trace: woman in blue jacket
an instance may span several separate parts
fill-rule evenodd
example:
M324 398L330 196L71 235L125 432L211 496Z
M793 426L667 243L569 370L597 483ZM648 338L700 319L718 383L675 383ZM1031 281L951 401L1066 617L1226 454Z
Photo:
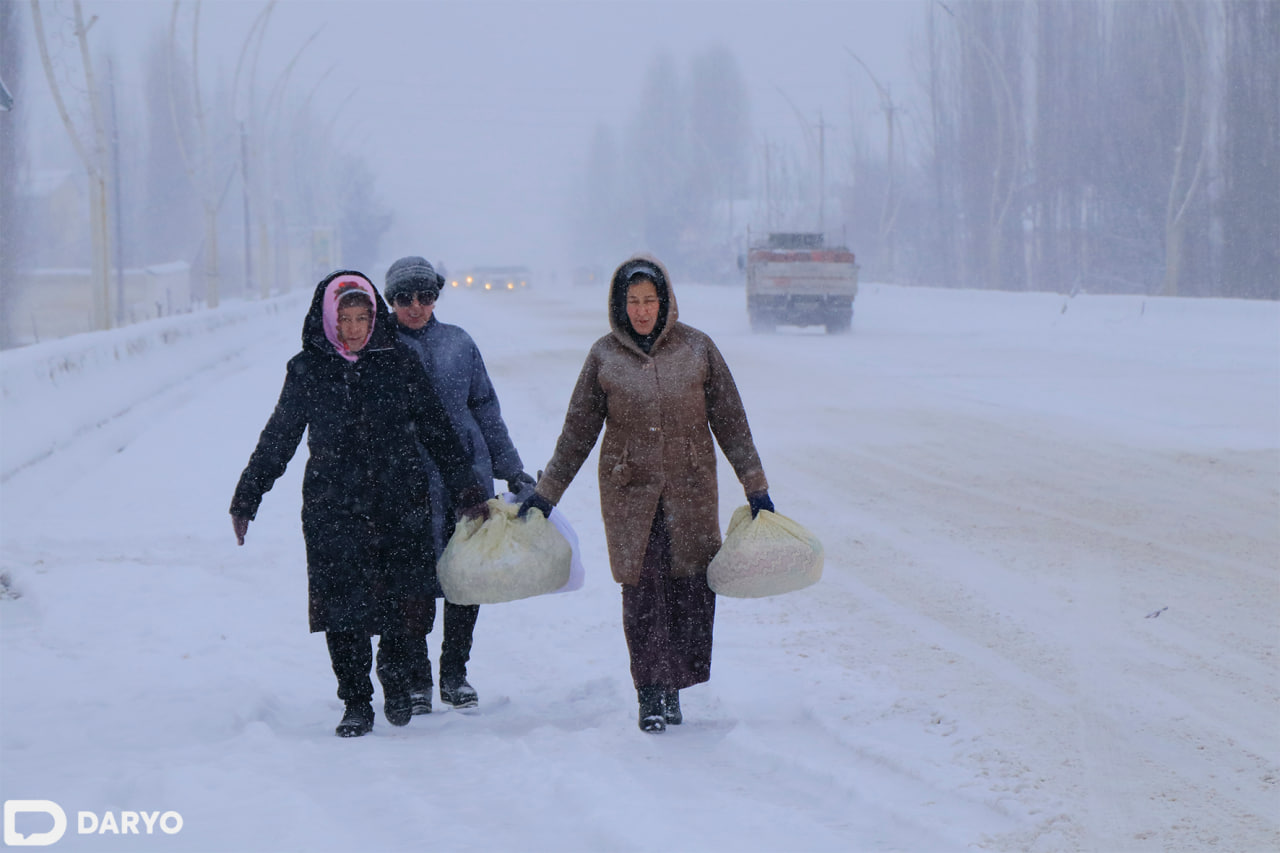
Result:
M444 281L428 261L419 256L406 256L394 262L387 271L383 291L393 307L398 337L415 352L436 387L447 414L462 439L475 474L491 498L494 478L506 481L510 490L522 497L535 481L525 471L502 418L498 398L474 340L459 326L443 323L433 313ZM461 709L478 705L478 694L467 679L467 667L479 605L460 605L445 601L440 662L440 693L442 701ZM454 531L452 505L439 466L427 447L421 455L424 472L429 477L433 517L433 536L439 553ZM431 712L432 675L425 634L413 643L412 692L414 714ZM436 596L444 597L437 586Z

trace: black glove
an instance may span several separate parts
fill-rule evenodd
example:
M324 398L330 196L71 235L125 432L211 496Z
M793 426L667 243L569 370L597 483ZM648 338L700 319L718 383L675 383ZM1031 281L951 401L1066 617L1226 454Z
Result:
M541 511L544 517L549 517L554 506L545 498L535 491L523 500L517 513L517 518L525 518L531 508L535 508Z
M529 494L533 489L536 484L535 479L526 472L522 471L507 480L508 490L517 500L522 502Z
M747 498L751 511L753 520L761 510L775 512L774 506L767 491L752 495L748 495Z

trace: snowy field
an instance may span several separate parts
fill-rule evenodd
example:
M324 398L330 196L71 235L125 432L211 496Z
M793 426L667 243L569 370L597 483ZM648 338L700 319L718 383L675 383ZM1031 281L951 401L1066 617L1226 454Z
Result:
M332 735L341 711L322 636L307 633L304 557L299 518L304 445L237 549L226 512L235 482L276 399L310 292L0 354L0 572L0 799L53 800L67 814L67 832L53 849L97 851L1059 851L1280 850L1280 304L951 291L864 285L850 336L791 329L766 337L749 333L740 289L676 285L683 320L714 335L738 379L779 511L812 528L827 546L824 580L804 591L766 600L719 600L712 682L684 692L686 723L657 737L639 732L621 625L620 592L608 575L592 457L560 505L580 535L588 581L581 591L482 608L470 673L482 699L478 712L439 711L398 730L379 717L372 736L346 741ZM530 472L547 461L588 344L606 330L604 291L532 291L516 294L445 293L438 314L469 329L484 351L513 436ZM133 813L176 814L137 835L111 833ZM722 459L721 523L744 499ZM31 812L13 819L22 834L50 831L50 816Z

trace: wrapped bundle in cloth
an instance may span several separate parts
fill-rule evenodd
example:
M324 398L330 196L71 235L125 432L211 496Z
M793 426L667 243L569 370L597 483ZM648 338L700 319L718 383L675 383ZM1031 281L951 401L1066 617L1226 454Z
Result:
M568 543L571 550L571 567L569 577L565 585L555 590L554 593L564 593L578 590L584 586L585 578L585 568L581 562L579 544L576 532L562 510L556 506L548 520ZM509 492L504 492L499 496L506 504L515 504L518 508L520 501L517 496Z
M753 598L777 595L798 590L816 583L821 577L824 557L822 545L814 535L801 525L786 516L763 510L752 520L750 506L743 505L733 513L724 542L708 567L707 583L716 594L730 597Z
M490 514L487 520L462 519L446 546L437 567L440 584L447 600L455 604L473 605L501 603L559 591L569 581L572 558L570 544L553 525L536 510L529 512L525 519L517 519L518 506L496 498L488 501Z

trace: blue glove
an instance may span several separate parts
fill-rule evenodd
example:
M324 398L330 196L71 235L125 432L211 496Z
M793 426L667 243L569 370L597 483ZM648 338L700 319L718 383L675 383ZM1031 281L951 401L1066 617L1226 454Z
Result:
M523 500L517 513L517 517L523 519L527 515L531 508L535 508L541 511L544 517L549 517L554 506L545 498L535 491Z
M751 511L753 520L761 510L775 512L774 506L767 491L752 495L748 495L747 498Z
M526 472L521 471L506 481L510 493L515 496L516 500L521 502L528 497L536 484L535 479Z

